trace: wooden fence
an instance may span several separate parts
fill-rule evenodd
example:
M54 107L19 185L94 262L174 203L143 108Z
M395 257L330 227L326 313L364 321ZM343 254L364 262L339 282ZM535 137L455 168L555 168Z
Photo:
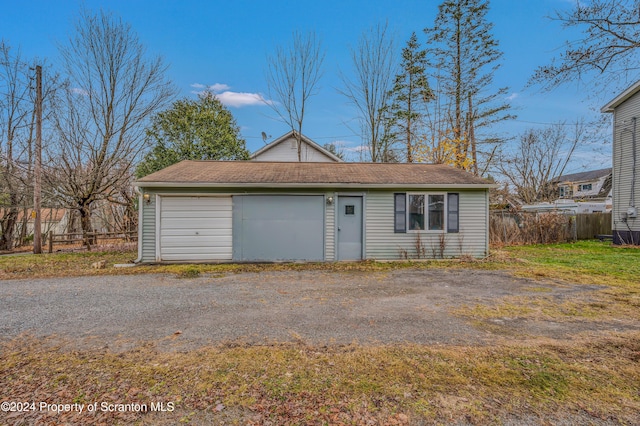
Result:
M595 235L612 235L612 214L610 213L604 213L576 214L576 239L578 240L593 239Z
M544 212L502 211L492 211L490 215L490 243L500 245L523 244L544 244L595 238L598 235L608 235L612 234L611 225L611 213L594 213L572 214L560 211Z
M59 244L68 245L80 243L90 251L92 246L97 245L99 241L114 240L122 240L126 242L137 241L137 231L131 231L127 232L116 232L94 233L89 233L85 235L81 233L77 233L55 234L51 232L47 234L48 246L48 252L52 254L54 244Z

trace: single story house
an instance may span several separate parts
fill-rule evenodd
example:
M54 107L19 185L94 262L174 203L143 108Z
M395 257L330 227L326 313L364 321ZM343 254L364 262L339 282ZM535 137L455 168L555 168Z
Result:
M612 222L613 240L615 244L640 244L640 219L638 215L638 202L637 198L640 193L640 168L639 164L640 156L640 145L638 141L640 129L640 81L638 81L601 108L602 113L613 113L613 168L612 179L613 183L612 200Z
M138 262L325 261L371 259L396 259L420 257L453 257L464 255L483 257L488 254L488 193L492 183L447 165L325 162L199 161L186 160L139 179L135 184L140 194L139 225L140 234Z
M294 131L290 131L256 151L249 158L255 161L288 161L295 162L299 161L297 141ZM309 138L304 135L301 135L300 157L302 162L341 162L341 159Z

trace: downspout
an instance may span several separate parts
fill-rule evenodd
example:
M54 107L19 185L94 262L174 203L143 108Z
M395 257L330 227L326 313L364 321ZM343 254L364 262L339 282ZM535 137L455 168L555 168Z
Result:
M633 124L632 135L632 175L630 193L629 206L627 213L626 224L630 234L631 244L636 244L632 228L629 223L629 218L635 219L637 216L637 212L635 196L635 190L637 175L637 139L636 135L637 129L637 117L633 117L632 120Z
M135 265L142 261L142 235L141 231L142 227L143 211L144 202L143 199L143 195L138 186L133 187L138 195L138 216L139 214L138 221L138 257L134 261Z
M637 147L636 134L637 118L633 116L632 120L633 124L632 135L632 174L630 195L629 206L634 208L636 207L635 198L635 190L637 174Z

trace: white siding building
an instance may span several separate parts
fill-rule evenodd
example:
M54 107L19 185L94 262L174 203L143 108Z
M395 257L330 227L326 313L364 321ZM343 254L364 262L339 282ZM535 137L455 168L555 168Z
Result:
M638 198L640 194L640 172L638 163L640 159L640 145L637 140L640 136L640 81L627 89L603 107L601 112L613 114L613 153L612 196L613 200L612 221L614 244L640 244L640 219L638 215Z

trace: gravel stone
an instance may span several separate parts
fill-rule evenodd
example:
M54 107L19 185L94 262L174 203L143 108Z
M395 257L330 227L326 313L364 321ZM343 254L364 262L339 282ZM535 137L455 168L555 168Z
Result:
M384 272L332 272L310 271L271 272L213 275L187 279L161 274L64 278L0 281L0 339L12 339L25 332L40 337L55 335L81 344L116 349L146 341L153 341L170 349L190 349L211 344L266 344L292 342L319 345L416 343L458 345L489 344L500 338L528 338L540 336L565 339L582 332L617 331L624 327L638 329L638 324L536 321L519 318L503 318L487 320L491 327L483 327L451 312L456 308L481 304L491 305L506 296L540 296L557 298L582 297L603 287L543 282L517 278L505 272L456 269L404 270Z

